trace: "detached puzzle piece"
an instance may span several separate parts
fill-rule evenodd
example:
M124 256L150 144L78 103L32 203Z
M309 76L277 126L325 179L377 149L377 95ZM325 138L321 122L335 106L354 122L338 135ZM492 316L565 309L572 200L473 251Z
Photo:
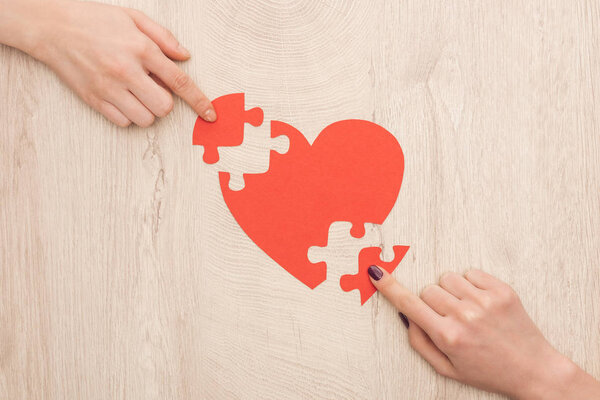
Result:
M343 275L340 279L340 287L347 292L355 289L359 290L362 305L377 291L369 279L368 270L369 266L374 264L386 270L387 272L392 273L408 251L409 246L394 246L394 259L389 262L382 261L380 257L382 250L380 247L368 247L361 250L358 257L359 270L357 274L353 275Z
M222 96L216 99L212 102L217 114L217 120L214 122L207 122L198 116L193 131L193 145L200 145L204 147L204 151L203 160L208 164L215 164L219 159L219 155L217 147L226 146L238 146L242 144L244 135L244 124L248 123L254 126L258 126L262 124L264 116L262 109L257 107L249 110L245 110L245 97L244 93L236 93Z

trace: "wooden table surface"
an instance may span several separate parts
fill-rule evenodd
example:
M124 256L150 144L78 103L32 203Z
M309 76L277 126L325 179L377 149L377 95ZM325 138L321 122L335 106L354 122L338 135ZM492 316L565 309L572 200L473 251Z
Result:
M397 312L378 294L361 307L356 293L344 293L333 278L311 291L272 261L243 233L223 203L215 167L202 163L202 147L190 145L195 114L178 99L173 112L150 128L117 128L86 106L43 65L13 49L0 46L0 399L500 399L441 377L411 349ZM394 243L411 246L394 275L415 292L436 281L442 272L480 267L513 285L536 323L555 346L595 376L600 378L600 5L598 1L545 0L529 1L300 1L284 0L160 1L125 0L118 3L140 9L172 30L194 57L181 65L211 97L245 91L248 105L263 107L266 120L278 119L296 126L311 142L326 124L349 117L371 120L393 132L405 152L405 178L396 205L381 228L371 226L364 241L348 240L346 224L335 224L330 232L331 246L324 255L335 273L356 270L356 253L367 244L383 244L387 254ZM239 148L222 151L222 169L263 171L268 168L266 129L252 128L256 134Z

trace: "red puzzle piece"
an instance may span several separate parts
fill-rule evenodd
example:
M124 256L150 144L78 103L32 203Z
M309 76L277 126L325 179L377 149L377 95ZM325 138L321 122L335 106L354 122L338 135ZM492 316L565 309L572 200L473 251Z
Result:
M392 273L408 251L409 246L394 246L394 259L390 262L385 262L380 259L382 249L378 247L373 247L365 248L360 251L358 259L359 269L357 274L353 275L343 275L340 279L340 287L347 292L355 289L360 290L361 306L376 292L376 288L371 282L368 275L368 267L374 264L386 270L387 272Z
M237 146L242 144L244 133L244 123L249 123L254 126L258 126L262 124L263 120L263 111L259 108L253 108L249 110L245 110L245 98L244 93L223 95L212 102L217 114L217 121L213 122L207 122L198 116L193 131L193 145L200 145L204 146L204 150L203 161L209 164L215 164L219 159L217 147L222 146Z
M225 202L240 226L253 241L275 261L290 273L309 287L314 288L326 279L326 262L313 264L308 260L307 253L310 246L326 246L329 227L334 221L350 221L353 225L351 234L356 237L364 236L364 223L382 224L394 205L401 186L404 168L404 156L396 138L385 129L371 122L362 120L345 120L336 122L326 127L311 146L300 132L293 127L280 121L271 121L271 137L288 136L290 143L288 152L282 155L272 151L269 170L265 174L245 175L245 188L240 191L229 190L230 175L224 171L219 173L220 185Z

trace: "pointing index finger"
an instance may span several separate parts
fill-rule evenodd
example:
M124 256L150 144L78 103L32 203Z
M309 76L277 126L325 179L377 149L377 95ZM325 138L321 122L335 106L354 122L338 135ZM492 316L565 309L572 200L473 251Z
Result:
M171 60L162 54L158 54L148 59L147 68L170 88L173 92L184 100L200 117L209 122L214 122L217 117L215 110L207 96L198 88L189 75L183 71Z
M399 283L395 278L382 268L375 266L370 266L369 271L370 279L377 289L381 293L401 312L418 325L427 333L431 336L432 333L438 331L443 320L442 316L438 314L432 309L418 296Z

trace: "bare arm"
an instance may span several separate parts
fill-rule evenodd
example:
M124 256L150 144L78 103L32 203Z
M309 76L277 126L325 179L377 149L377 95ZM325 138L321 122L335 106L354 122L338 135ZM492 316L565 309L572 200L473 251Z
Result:
M486 390L505 394L517 399L569 400L600 398L600 383L552 347L527 314L514 290L508 285L492 276L479 270L469 271L463 276L450 272L442 276L438 285L430 285L418 296L412 293L399 283L384 270L372 265L369 269L372 283L399 310L407 328L411 346L427 360L438 373L461 382Z
M131 122L144 127L152 124L156 117L164 117L172 110L173 102L171 91L188 103L198 115L208 121L215 121L216 114L210 101L195 84L173 61L187 60L191 55L168 30L156 23L139 11L99 3L68 0L0 0L0 43L20 49L48 65L70 87L88 104L119 126L128 126Z

